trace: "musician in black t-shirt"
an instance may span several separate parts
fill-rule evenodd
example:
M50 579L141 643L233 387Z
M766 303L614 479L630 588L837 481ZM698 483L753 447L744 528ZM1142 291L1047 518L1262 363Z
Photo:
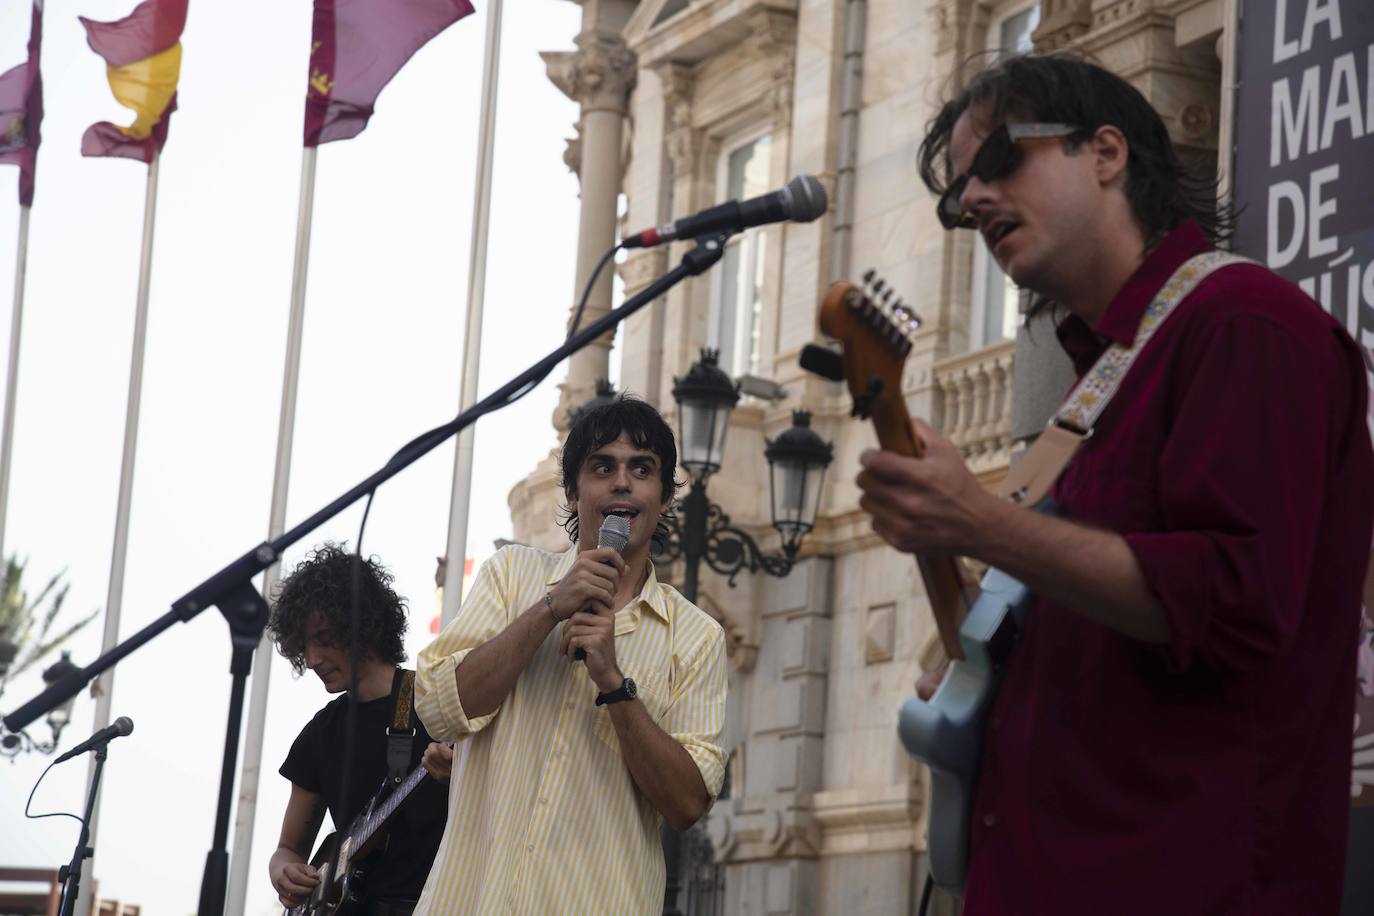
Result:
M338 831L345 830L388 777L388 729L398 711L409 716L416 735L409 741L407 772L420 765L423 754L428 771L446 780L452 752L447 746L434 744L414 714L398 665L405 659L402 638L407 626L405 602L390 588L393 577L375 558L359 562L337 545L324 544L299 565L279 586L269 626L278 649L299 674L309 667L329 692L342 694L322 708L299 734L279 772L293 784L277 847L268 864L271 881L285 907L300 905L321 880L307 861L326 809ZM366 860L363 913L390 916L409 913L421 891L445 826L447 785L425 777L387 820L385 845ZM343 780L346 725L351 664L347 640L357 566L359 653L354 760L345 799Z

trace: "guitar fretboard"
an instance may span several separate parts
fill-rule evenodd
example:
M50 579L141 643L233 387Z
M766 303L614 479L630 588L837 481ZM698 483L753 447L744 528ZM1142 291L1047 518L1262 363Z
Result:
M421 765L415 769L395 790L391 792L381 804L377 806L355 834L355 848L361 848L387 820L412 791L423 781L428 774Z

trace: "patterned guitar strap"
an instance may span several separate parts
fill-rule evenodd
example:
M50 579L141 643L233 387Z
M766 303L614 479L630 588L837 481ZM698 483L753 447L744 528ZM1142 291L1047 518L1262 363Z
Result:
M1226 252L1211 251L1196 256L1181 265L1159 291L1142 318L1134 340L1129 347L1114 343L1102 354L1094 365L1079 381L1032 446L1010 470L1000 489L1000 495L1020 505L1033 507L1042 501L1083 442L1091 436L1095 425L1137 357L1179 304L1205 279L1214 272L1229 265L1255 262Z
M388 778L393 788L403 782L409 773L413 742L417 732L414 721L414 671L398 668L394 676L391 696L393 711L390 723L386 729Z

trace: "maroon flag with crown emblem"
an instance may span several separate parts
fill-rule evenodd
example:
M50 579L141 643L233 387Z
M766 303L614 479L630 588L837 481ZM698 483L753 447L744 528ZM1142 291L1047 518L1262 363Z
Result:
M16 164L19 168L18 196L21 206L32 206L37 152L41 140L40 127L43 114L39 55L41 42L41 6L36 1L32 7L31 26L27 61L14 67L0 75L0 163Z
M89 127L82 139L82 155L94 157L123 157L148 162L165 145L171 112L176 111L176 94L182 51L179 39L186 23L188 0L144 0L126 18L113 22L98 22L79 17L86 31L89 46L106 61L108 82L117 102L135 112L135 123L126 127L107 122L100 122Z
M364 130L373 112L373 107L380 92L418 49L454 22L475 11L469 0L315 0L304 130L305 146L352 138Z

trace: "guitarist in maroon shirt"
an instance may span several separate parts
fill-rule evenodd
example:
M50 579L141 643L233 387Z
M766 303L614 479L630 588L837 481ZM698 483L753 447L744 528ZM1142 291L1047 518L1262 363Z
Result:
M1353 648L1374 509L1364 366L1344 329L1298 288L1259 266L1239 263L1215 271L1184 298L1144 348L1052 491L1063 518L1028 512L989 494L973 479L953 445L925 423L914 424L928 451L922 459L869 451L858 479L875 532L901 551L971 556L1015 576L1038 594L990 711L974 798L965 915L1168 914L1172 916L1325 916L1339 912L1350 799ZM1130 346L1146 309L1177 267L1227 237L1232 216L1217 204L1214 183L1189 176L1156 112L1133 86L1097 66L1059 56L1009 59L977 76L931 120L920 154L921 178L938 195L943 224L977 229L1002 270L1056 316L1058 338L1082 376L1111 342Z

